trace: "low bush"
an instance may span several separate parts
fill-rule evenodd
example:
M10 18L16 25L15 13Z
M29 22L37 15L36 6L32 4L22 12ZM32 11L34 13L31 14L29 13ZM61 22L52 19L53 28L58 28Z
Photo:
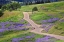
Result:
M38 9L39 8L35 7L32 9L32 13L34 11L38 11Z

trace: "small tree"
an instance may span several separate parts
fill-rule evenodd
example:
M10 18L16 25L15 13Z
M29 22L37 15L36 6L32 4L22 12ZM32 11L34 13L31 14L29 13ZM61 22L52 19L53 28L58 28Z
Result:
M32 10L32 14L33 12L34 11L38 11L38 8L36 7L35 6Z
M34 11L38 11L37 7L35 7L31 10Z
M1 9L0 12L0 18L3 14L3 11Z

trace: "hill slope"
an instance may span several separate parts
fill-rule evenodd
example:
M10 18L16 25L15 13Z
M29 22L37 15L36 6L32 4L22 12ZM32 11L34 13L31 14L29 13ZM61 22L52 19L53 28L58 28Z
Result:
M42 25L42 24L50 24L51 23L51 24L53 23L55 26L52 26L51 28L49 27L50 28L49 30L48 33L52 33L52 34L64 35L64 21L62 22L62 20L64 20L64 19L61 18L64 18L64 8L63 8L64 7L64 1L61 2L54 2L54 3L36 4L36 5L27 5L27 6L22 6L22 8L21 9L22 11L32 11L33 7L37 7L38 8L38 11L37 12L35 12L33 14L30 15L30 17L33 21L36 22L37 24L41 24ZM45 23L43 22L44 19L46 21ZM50 19L55 21L49 21ZM54 20L54 19L57 19L57 20ZM56 27L59 27L56 29ZM59 21L60 19L61 21ZM61 24L63 24L61 25ZM62 20L61 20L62 19ZM58 21L59 21L59 22ZM47 25L46 25L47 26Z

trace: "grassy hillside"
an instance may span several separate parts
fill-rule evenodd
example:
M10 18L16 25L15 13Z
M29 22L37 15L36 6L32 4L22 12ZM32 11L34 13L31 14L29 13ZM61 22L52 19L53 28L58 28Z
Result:
M47 32L52 34L53 32L53 34L62 35L64 36L64 22L59 22L49 30L49 31Z
M29 29L27 30L22 29L22 28L25 28L26 29L26 26L30 26L30 24L25 21L25 20L23 20L23 13L22 12L26 11L26 12L32 12L32 10L34 7L37 7L38 8L38 11L34 12L33 14L30 14L30 17L34 22L43 26L42 24L52 24L53 23L54 24L54 26L52 26L52 28L49 29L49 31L46 33L57 34L57 35L61 35L64 36L64 21L60 21L59 20L58 21L57 20L53 22L43 22L43 20L47 20L48 21L48 20L53 18L53 21L54 19L62 19L63 20L62 18L64 18L64 2L53 2L53 3L45 3L45 4L35 4L35 5L27 5L27 6L22 6L20 10L17 10L17 11L8 11L6 10L6 11L4 11L4 15L2 17L0 17L0 29L7 29L8 28L8 29L14 29L17 28L17 29L20 29L21 28L22 30L14 30L12 31L12 30L9 31L3 32L3 34L1 34L1 32L0 32L0 42L12 42L15 37L15 40L17 40L17 41L14 41L14 42L17 42L18 41L17 38L19 39L20 38L19 42L35 42L36 40L38 41L38 39L41 41L40 39L43 38L43 40L45 40L45 42L47 42L47 41L52 41L52 42L64 42L64 41L61 40L58 40L58 39L52 37L48 38L49 36L45 36L45 35L34 34L34 33L31 33L29 32ZM30 38L32 34L34 37L33 38ZM26 36L28 36L28 38L26 39ZM11 21L14 21L14 22L11 22ZM10 21L9 23L8 21ZM48 40L46 41L46 39ZM6 22L3 22L6 21ZM4 25L2 26L2 25ZM46 26L48 26L46 25ZM42 42L44 42L42 41ZM47 29L47 28L46 28ZM33 35L34 34L34 35ZM35 36L34 35L35 35ZM46 38L45 38L46 37ZM47 38L48 38L48 39Z
M50 28L48 33L52 33L53 34L63 35L64 36L64 21L63 22L62 21L59 21L60 19L64 18L64 1L61 2L53 2L54 3L36 4L36 5L27 5L27 6L23 6L21 7L21 10L23 10L23 11L30 11L31 12L32 11L33 7L37 7L38 8L38 11L33 13L33 14L30 15L30 17L34 22L38 24L43 24L43 20L49 20L53 18L58 18L59 20L58 21L60 22L55 21L51 23L54 23L55 26L52 26L52 28L51 29ZM55 27L57 26L58 28L56 29ZM46 23L48 23L46 22ZM64 19L63 19L64 20ZM44 23L45 24L45 23Z
M41 20L46 20L46 19L53 18L54 16L55 18L62 18L64 16L64 8L63 7L64 7L64 4L63 4L64 2L45 3L45 4L39 4L37 5L36 3L35 5L27 5L27 6L23 6L21 8L22 11L32 11L33 7L37 7L38 8L38 12L34 12L34 14L32 14L30 17L31 19L34 20L36 23L41 24L40 22L41 22ZM43 17L45 17L43 18ZM45 16L44 16L45 15ZM47 17L47 18L46 17ZM38 21L37 21L38 20Z

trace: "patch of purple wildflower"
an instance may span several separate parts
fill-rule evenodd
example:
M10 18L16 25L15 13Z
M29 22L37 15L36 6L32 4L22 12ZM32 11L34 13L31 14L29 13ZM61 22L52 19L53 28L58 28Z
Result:
M43 24L41 27L47 32L48 32L50 28L54 25L53 23L49 23L47 24Z
M55 37L46 36L46 35L43 37L39 38L35 38L36 35L35 34L33 35L28 35L18 38L14 38L13 37L12 42L56 42L57 39L53 38Z
M24 28L25 24L24 24L17 22L1 22L0 25L0 32L8 31L13 30L28 30L28 28Z
M17 42L29 39L34 38L34 35L30 35L32 36L27 36L19 38L14 38L13 37L12 42ZM26 42L27 42L27 41L26 40Z
M60 21L60 22L64 22L64 19L63 19L61 20Z
M51 39L52 37L49 36L45 36L44 38L39 38L35 40L35 42L55 42L55 40ZM51 39L51 40L50 39ZM52 40L52 41L51 41Z
M41 21L44 23L51 23L55 22L59 20L59 18L51 18L49 19Z

